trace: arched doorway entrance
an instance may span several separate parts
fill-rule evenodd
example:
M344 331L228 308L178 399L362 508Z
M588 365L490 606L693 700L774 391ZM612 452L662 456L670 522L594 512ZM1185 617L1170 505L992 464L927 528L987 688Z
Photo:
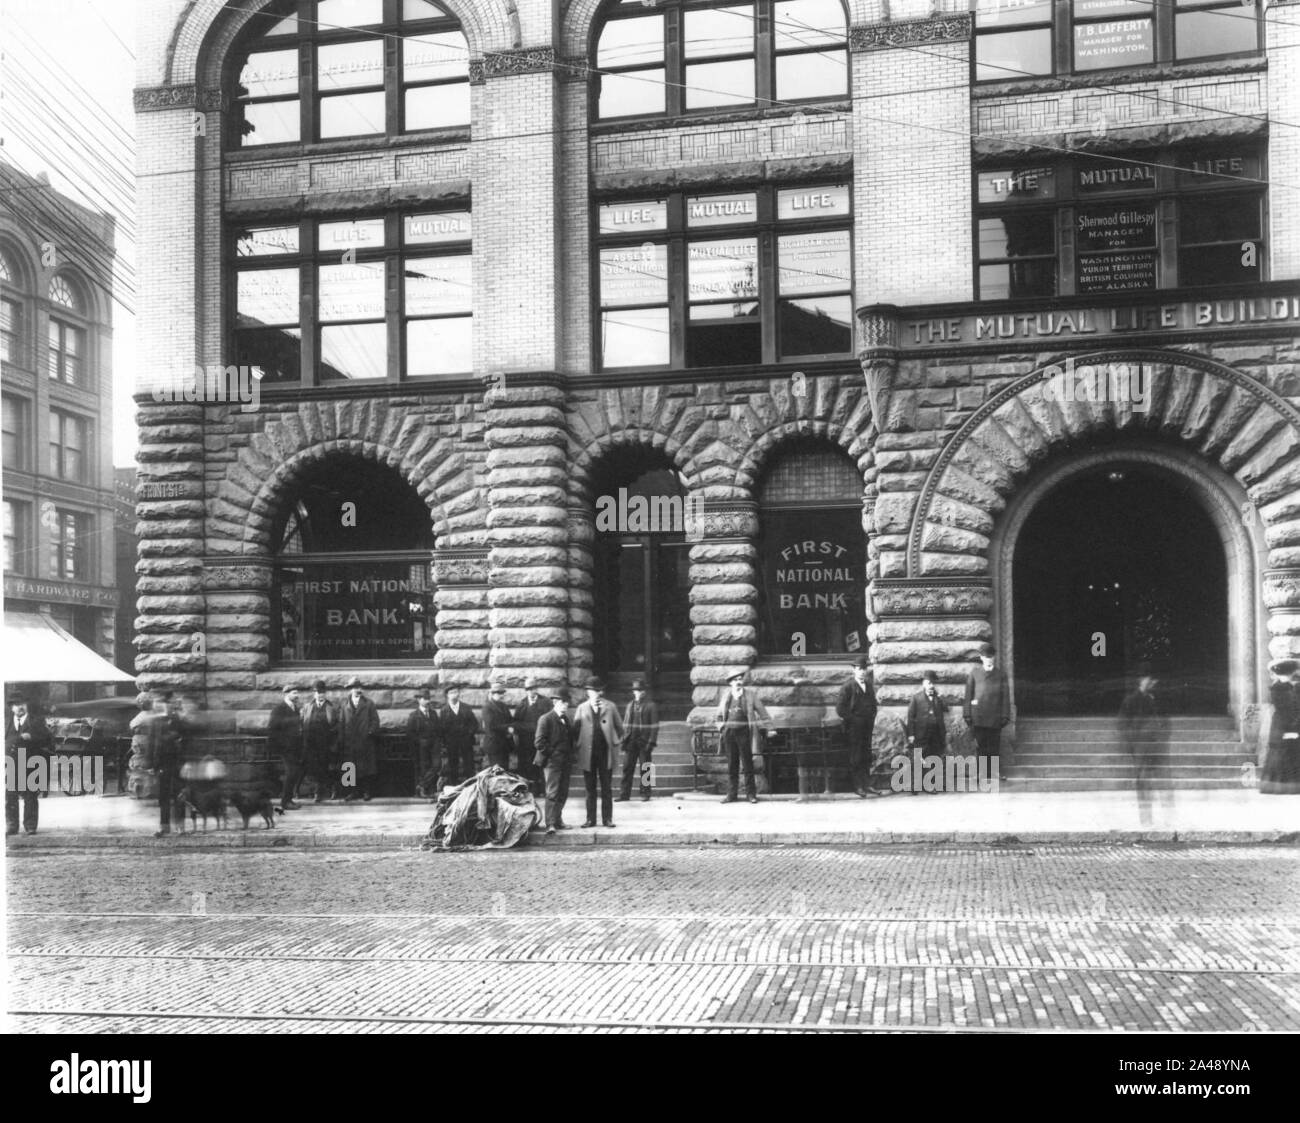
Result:
M667 457L653 449L617 449L602 459L592 476L600 482L593 499L595 509L593 670L609 679L611 688L625 694L633 677L646 677L662 706L669 696L689 697L691 630L689 611L689 546L685 535L686 492L679 475Z
M1115 715L1140 663L1151 663L1161 680L1162 705L1170 714L1227 714L1230 664L1228 559L1222 530L1189 478L1147 458L1126 459L1118 452L1066 475L1039 494L1015 536L1011 565L1017 711L1024 715Z

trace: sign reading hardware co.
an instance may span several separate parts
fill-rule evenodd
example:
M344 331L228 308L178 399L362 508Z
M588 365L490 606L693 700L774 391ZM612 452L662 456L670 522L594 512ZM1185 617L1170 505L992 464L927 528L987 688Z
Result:
M5 576L3 583L5 600L42 601L75 604L97 607L116 607L119 599L117 590L103 587L84 586L49 580L34 580L13 576Z
M900 319L899 346L904 351L937 349L958 346L1079 339L1089 341L1147 333L1191 332L1195 333L1247 328L1264 330L1293 329L1300 325L1300 295L1241 299L1128 304L1097 308L1063 308L1047 311L972 314L925 318L907 317Z

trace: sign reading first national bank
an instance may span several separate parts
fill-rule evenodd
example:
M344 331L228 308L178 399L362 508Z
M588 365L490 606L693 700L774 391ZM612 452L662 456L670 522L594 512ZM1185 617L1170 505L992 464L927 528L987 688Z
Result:
M1127 303L1096 307L1062 307L1044 311L979 313L921 318L905 316L899 320L898 347L904 351L922 351L959 346L1002 346L1050 341L1108 341L1144 334L1186 333L1195 334L1244 329L1271 330L1300 328L1300 295L1287 295L1161 303Z

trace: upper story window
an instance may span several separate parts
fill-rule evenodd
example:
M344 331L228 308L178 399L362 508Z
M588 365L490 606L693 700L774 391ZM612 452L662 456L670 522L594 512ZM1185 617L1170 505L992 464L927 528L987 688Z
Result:
M1256 5L1233 0L976 0L975 80L998 81L1031 76L1078 73L1258 52L1261 46L1262 29Z
M233 81L237 83L232 141L236 147L399 134L439 128L468 126L470 119L468 43L457 21L431 0L298 0L254 19L236 56Z
M787 359L840 356L852 351L851 244L851 188L847 183L694 195L681 192L598 205L598 346L603 368L650 366L699 367L769 363Z
M753 0L749 3L684 0L667 0L653 4L616 0L606 6L604 21L595 40L595 66L598 70L594 112L601 119L682 113L692 111L842 97L848 93L847 19L840 0Z
M84 314L85 309L84 302L74 287L67 278L61 275L57 275L50 280L48 295L51 302L78 314Z
M466 374L472 371L472 305L471 213L463 209L334 219L236 229L232 235L234 322L234 348L237 365L247 365L266 382L314 382Z
M88 481L89 450L89 424L85 418L59 410L51 410L49 417L49 436L50 472L54 477L71 482L84 483Z
M23 309L21 303L4 296L0 301L0 362L20 362L23 322Z
M1154 151L1115 159L1079 157L1045 165L976 170L979 298L988 299L1133 291L1263 280L1265 262L1263 160L1259 146L1240 145Z
M30 526L31 504L26 502L4 499L3 504L3 570L7 573L25 574L28 570L30 554Z
M31 415L30 400L6 393L3 397L3 467L19 470L29 470L31 441Z
M50 555L50 576L70 580L90 580L87 545L90 537L92 522L91 515L56 507L50 529L49 543Z

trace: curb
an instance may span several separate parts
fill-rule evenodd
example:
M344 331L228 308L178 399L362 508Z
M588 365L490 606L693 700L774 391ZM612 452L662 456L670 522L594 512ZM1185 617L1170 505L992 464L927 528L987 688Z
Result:
M1300 845L1300 833L1277 830L1195 830L1045 831L1010 834L1003 831L895 832L884 831L804 832L689 832L666 834L633 831L613 833L597 829L529 839L528 849L589 847L630 848L666 848L686 846L857 846L974 845L1009 847L1038 845L1249 844ZM7 838L6 850L11 854L29 851L91 849L157 850L179 852L198 850L373 849L418 850L426 836L426 832L352 833L253 831L182 835L157 840L148 834L120 833L55 833Z

